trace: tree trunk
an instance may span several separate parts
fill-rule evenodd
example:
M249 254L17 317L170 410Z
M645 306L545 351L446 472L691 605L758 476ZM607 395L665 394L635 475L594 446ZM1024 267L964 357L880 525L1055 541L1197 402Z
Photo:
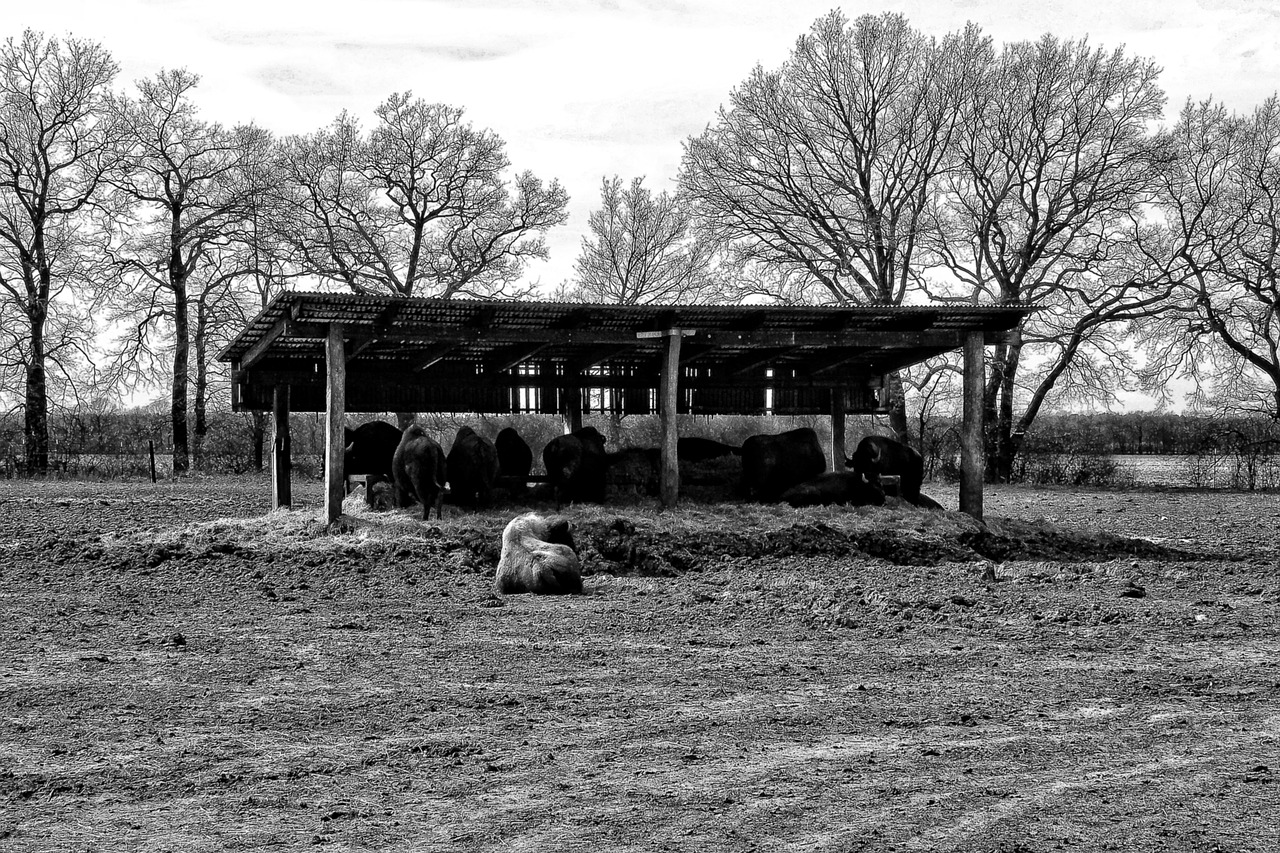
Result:
M984 449L984 477L987 482L997 482L996 466L999 442L998 435L998 413L1001 405L1000 392L1004 385L1003 379L1008 350L1007 344L996 344L987 362L991 366L985 382L983 395Z
M173 281L174 301L174 323L175 345L172 378L171 407L173 475L185 474L189 469L189 445L187 404L188 398L189 344L189 325L185 283L180 275Z
M887 376L889 395L889 409L888 413L890 426L899 441L905 444L911 444L910 427L906 412L905 399L905 391L899 371L894 371Z
M194 438L194 464L198 471L203 467L203 448L207 430L207 411L208 371L206 345L207 327L208 323L205 304L202 300L197 305L197 315L194 339L195 355Z
M48 407L45 361L44 326L47 313L44 305L38 300L32 300L28 313L31 334L30 357L26 371L24 432L25 465L28 475L43 475L48 473L49 453Z
M1021 346L1020 342L1014 342L1008 346L1001 378L1000 399L999 410L995 432L995 448L997 457L994 467L997 482L1008 483L1012 475L1014 458L1021 442L1015 442L1013 435L1013 408L1015 389L1015 380L1020 360Z

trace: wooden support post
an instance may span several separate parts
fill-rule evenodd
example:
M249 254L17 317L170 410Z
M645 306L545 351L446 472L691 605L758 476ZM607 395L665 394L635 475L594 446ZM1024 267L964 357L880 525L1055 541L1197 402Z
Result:
M985 471L983 398L985 379L984 352L984 338L982 332L971 332L966 337L964 346L963 399L963 419L961 441L961 479L959 500L960 510L981 521L983 517L983 487Z
M666 344L660 378L661 392L660 396L661 445L660 496L662 508L675 508L679 492L678 441L677 418L679 396L680 354L682 334L679 329L666 332Z
M329 326L326 344L326 436L324 521L330 524L337 520L341 514L345 488L343 466L345 409L346 362L344 348L343 326L339 323L333 323Z
M834 472L841 472L845 470L846 448L846 426L845 411L846 395L844 389L833 389L831 393L831 434L832 432L830 470Z
M289 423L290 407L290 386L286 384L274 385L273 394L272 449L271 462L272 492L272 509L291 507L291 440Z
M566 388L567 401L566 406L566 432L575 432L582 429L583 411L583 389L580 387Z

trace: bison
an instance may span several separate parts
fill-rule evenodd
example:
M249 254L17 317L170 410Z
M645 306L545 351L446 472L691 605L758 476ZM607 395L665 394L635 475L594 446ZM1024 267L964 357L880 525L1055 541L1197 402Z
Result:
M418 424L411 424L404 431L400 442L393 455L392 471L395 484L396 507L408 507L415 499L423 505L423 521L430 519L430 510L434 505L437 519L441 519L444 487L447 479L446 457L440 445Z
M869 481L857 472L826 472L788 489L781 494L780 499L795 508L822 505L852 505L857 506L874 505L879 506L885 503L884 491L878 479Z
M924 505L920 491L923 480L924 466L920 453L910 446L883 436L867 436L859 442L852 457L846 461L846 467L852 469L869 481L878 481L881 476L899 476L899 493L902 499L916 505ZM928 498L928 504L936 507L937 503Z
M826 459L816 433L812 428L799 428L774 435L753 435L744 442L742 448L743 469L742 482L747 498L770 502L778 500L783 492L820 474L826 469Z
M553 488L557 506L578 500L603 502L605 498L606 473L608 465L603 436L593 427L585 427L570 434L554 437L543 450L543 459L549 481Z
M499 594L527 593L546 594L579 594L583 591L579 558L566 520L543 517L531 512L513 519L504 529L500 560L495 574L494 589Z
M392 478L392 460L401 439L401 430L386 421L375 420L345 431L345 445L343 463L343 479L356 475L365 474L365 500L371 507L374 502L374 486L380 482L390 482Z
M677 443L677 457L680 462L699 462L731 455L741 455L742 448L706 438L698 437L680 437Z
M499 462L500 476L512 486L522 490L527 486L529 475L532 467L533 455L529 446L514 428L508 427L500 431L495 440L495 446Z
M477 433L469 426L462 426L458 430L446 460L450 488L455 500L460 503L465 502L478 509L489 504L492 488L499 472L499 458L493 443Z

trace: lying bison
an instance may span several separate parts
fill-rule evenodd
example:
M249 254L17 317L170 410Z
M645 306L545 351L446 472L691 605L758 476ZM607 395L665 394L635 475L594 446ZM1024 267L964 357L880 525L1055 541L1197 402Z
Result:
M753 435L744 442L742 448L743 471L742 484L747 498L770 502L777 501L783 492L822 473L826 467L826 459L816 433L812 428L799 428L774 435Z
M522 491L527 485L534 457L529 446L514 428L508 427L499 432L494 442L499 462L499 476L511 487Z
M881 476L897 476L899 480L899 494L902 499L916 506L931 509L942 509L941 505L928 496L921 493L924 471L923 459L920 453L910 446L885 436L867 436L860 441L852 457L846 461L846 466L869 481L879 482Z
M441 519L444 488L447 478L446 458L440 445L418 424L411 424L404 431L400 442L393 455L392 471L395 484L396 507L408 507L415 499L423 505L423 521L430 519L430 510L434 506L437 519Z
M573 501L603 502L605 498L606 475L608 463L603 436L593 427L585 427L570 434L554 437L544 448L543 459L549 482L552 486L558 507Z
M373 506L374 486L380 482L390 482L392 478L392 460L401 439L401 430L386 421L375 420L345 431L345 445L343 463L343 479L357 475L366 475L365 498L367 504Z
M794 507L825 505L879 506L885 504L885 493L878 479L869 481L857 472L826 472L788 489L781 494L780 499Z
M580 571L580 563L567 521L563 519L548 519L532 512L515 518L506 527L503 534L501 554L495 577L494 590L501 594L525 593L548 594L582 593L583 588Z
M499 458L493 443L477 433L469 426L462 426L458 430L446 460L446 464L451 492L456 502L468 504L477 509L490 504L492 488L499 474Z

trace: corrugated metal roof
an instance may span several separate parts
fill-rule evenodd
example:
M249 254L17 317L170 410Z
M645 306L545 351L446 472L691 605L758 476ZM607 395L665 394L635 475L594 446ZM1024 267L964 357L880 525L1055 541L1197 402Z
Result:
M579 303L413 298L364 295L285 292L276 297L217 357L224 362L239 359L286 318L305 324L344 323L353 334L368 333L394 338L397 331L419 326L448 326L476 330L479 340L501 341L505 332L578 329L630 333L680 327L709 332L731 331L772 332L837 332L852 337L866 332L973 331L995 332L1011 329L1032 309L1025 306L974 306L968 305L807 307L803 306L750 305L731 306L702 305L627 306ZM272 352L312 350L316 346L307 339L282 337L270 346Z

